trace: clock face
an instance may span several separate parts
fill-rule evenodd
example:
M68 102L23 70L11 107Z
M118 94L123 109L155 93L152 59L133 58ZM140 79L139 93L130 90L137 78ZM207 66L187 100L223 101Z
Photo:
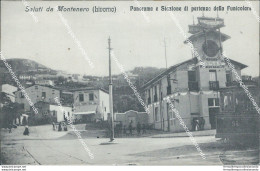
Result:
M204 52L208 57L212 57L216 56L216 55L218 52L219 48L216 42L211 40L208 40L204 42L203 47L202 47Z

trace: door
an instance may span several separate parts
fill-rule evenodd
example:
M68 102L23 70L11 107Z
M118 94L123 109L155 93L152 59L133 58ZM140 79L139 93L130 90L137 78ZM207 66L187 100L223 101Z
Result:
M209 108L209 120L211 125L211 129L216 129L216 117L219 112L219 108Z

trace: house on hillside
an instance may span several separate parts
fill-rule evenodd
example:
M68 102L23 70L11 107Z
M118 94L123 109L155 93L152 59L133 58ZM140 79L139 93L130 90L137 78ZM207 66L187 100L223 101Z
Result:
M40 79L39 80L35 80L35 84L40 85L53 86L54 86L54 82L52 80L48 80Z
M33 85L31 86L26 88L25 91L28 96L33 104L34 104L37 102L41 101L49 103L56 103L54 98L56 98L60 99L60 90L54 87L47 86L41 85ZM30 111L31 106L26 98L24 93L20 90L19 90L15 92L15 102L24 104L24 111Z

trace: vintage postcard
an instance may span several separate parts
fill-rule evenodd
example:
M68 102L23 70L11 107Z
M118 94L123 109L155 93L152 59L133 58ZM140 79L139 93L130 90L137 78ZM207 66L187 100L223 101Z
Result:
M257 169L259 162L259 121L260 107L259 50L259 1L237 1L69 1L1 1L1 46L0 81L1 161L2 169L23 169L22 166L33 165L67 165L94 166L107 165L127 166L131 165L144 166L183 166L196 165L201 166L246 165L249 170Z

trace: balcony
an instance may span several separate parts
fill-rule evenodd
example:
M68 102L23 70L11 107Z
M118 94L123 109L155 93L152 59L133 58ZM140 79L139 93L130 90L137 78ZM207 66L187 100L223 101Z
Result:
M219 82L217 81L209 81L209 89L212 90L219 90Z
M167 95L170 95L171 93L171 86L167 86Z
M189 91L199 91L198 82L196 81L189 81L188 84Z
M245 84L243 85L251 85L258 86L257 82L250 80L243 80L241 81ZM239 82L235 81L231 82L226 82L226 85L227 87L232 86L238 86L239 87L240 86Z

